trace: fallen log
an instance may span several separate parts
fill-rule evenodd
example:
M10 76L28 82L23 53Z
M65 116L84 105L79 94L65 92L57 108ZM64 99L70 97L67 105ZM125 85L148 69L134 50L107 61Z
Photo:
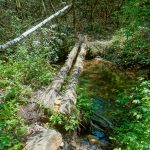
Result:
M92 57L101 56L107 53L105 52L113 46L113 40L108 40L110 41L105 40L107 41L100 41L88 42L87 46L90 51L88 51L88 56L94 58Z
M54 129L48 129L41 127L43 126L35 125L33 130L34 130L33 134L30 135L27 140L25 148L22 150L58 150L58 149L62 142L62 136L59 132Z
M36 30L41 27L54 18L60 15L61 14L71 6L72 5L68 5L66 6L62 9L57 12L46 19L40 23L28 30L22 34L18 37L12 40L11 40L4 44L0 45L0 51L2 51L2 50L7 48L12 45L20 41L26 37L30 34L34 32Z
M87 38L85 35L84 40L84 42L82 43L80 52L78 56L74 67L73 70L70 80L66 88L66 90L62 97L62 98L59 110L58 111L64 114L70 114L71 112L71 107L76 104L77 95L76 94L76 88L78 81L80 75L83 69L83 62L85 58L86 52L86 48Z
M70 70L72 66L73 62L75 59L78 53L80 45L81 45L81 40L80 42L76 44L72 51L70 53L67 60L66 61L64 65L61 69L59 73L57 75L52 83L42 94L38 96L38 99L42 105L43 104L46 107L53 107L54 103L54 102L58 96L61 89L64 81L67 75L67 74Z

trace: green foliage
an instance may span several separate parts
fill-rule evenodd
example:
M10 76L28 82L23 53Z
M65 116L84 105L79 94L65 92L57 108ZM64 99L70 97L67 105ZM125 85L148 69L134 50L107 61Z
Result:
M22 119L18 117L18 113L17 115L19 105L20 105L25 101L30 98L31 94L32 91L42 86L50 84L50 83L56 73L49 63L48 58L49 53L47 53L47 49L39 49L36 51L30 51L26 46L22 45L22 46L18 45L19 48L14 52L16 53L12 53L12 51L7 51L7 53L3 55L3 57L0 62L0 90L1 88L4 92L0 106L0 149L8 149L17 150L21 149L24 135L25 133L25 126Z
M135 27L133 32L129 34L129 33L128 29L121 29L119 33L121 38L120 39L115 41L114 46L115 51L114 55L117 55L117 58L115 58L116 62L120 65L126 66L126 67L130 66L134 64L138 65L145 66L150 64L149 47L150 45L149 40L150 38L148 34L149 30L150 29L142 29ZM123 41L119 40L122 39L123 39ZM148 31L143 31L146 30Z
M122 93L120 93L117 101L118 105L120 108L118 112L116 117L118 118L118 125L114 130L114 137L112 138L122 149L131 150L136 149L142 150L146 150L150 149L150 141L149 143L150 135L150 123L149 125L150 119L150 81L147 81L141 78L138 85L137 86L127 90L126 92Z
M54 111L49 119L50 125L55 126L59 126L67 131L72 131L82 122L86 122L91 119L90 118L92 115L92 106L91 95L86 93L85 92L85 88L81 87L82 88L78 88L79 96L78 94L77 100L77 104L72 109L72 113L69 115L59 113L55 112Z
M134 27L132 26L148 26L147 22L149 17L150 11L149 13L150 6L147 4L149 3L148 0L125 0L121 9L118 13L119 20L123 26L127 26L126 27L131 29L132 28Z
M41 56L35 55L33 56L28 54L26 51L26 49L22 48L24 49L21 49L16 53L14 57L16 56L18 60L11 58L9 58L9 62L5 63L1 62L0 65L0 75L1 81L0 79L1 84L1 88L4 88L10 86L16 86L21 88L21 85L30 85L35 88L39 87L43 85L47 85L52 79L54 75L54 72L51 66L42 58L39 57Z
M71 51L72 47L73 46L75 42L75 38L72 32L72 30L70 30L62 21L60 25L59 23L57 27L59 32L55 31L50 39L49 48L51 50L51 54L49 58L50 61L53 62L64 61L67 57L68 53Z
M4 114L9 114L6 119L0 120L0 148L17 150L21 149L24 135L26 130L22 131L24 127L22 119L18 117L17 113L18 109L18 106L27 101L31 96L32 91L42 87L42 86L49 85L55 75L55 71L49 63L54 63L65 59L74 44L74 36L66 29L66 26L62 26L55 29L57 30L55 31L45 27L35 32L30 36L14 46L10 47L0 54L0 88L4 92L1 104L0 110L1 114L0 115L0 119L5 118ZM6 12L6 18L9 17L11 18L11 22L8 26L8 32L7 37L1 39L5 41L13 35L14 36L18 35L22 32L21 29L27 25L29 26L29 24L25 24L32 19L34 21L32 17L28 19L22 23L20 22L21 20L16 15L12 15L12 19L8 12ZM65 127L66 130L72 130L75 126L77 124L77 120L75 119L76 115L69 117L69 121ZM10 121L14 125L10 129ZM6 28L1 28L3 33ZM13 28L12 32L10 33L9 29L11 30ZM53 120L51 121L55 120L55 116ZM56 31L59 30L59 32ZM14 104L14 106L11 105ZM5 124L5 126L2 125Z
M17 116L18 106L17 100L16 99L12 99L11 101L6 100L6 102L1 102L0 105L0 149L6 149L17 150L21 149L22 145L20 142L22 140L23 140L24 135L27 128L27 127L22 124L23 122L23 120ZM8 95L9 94L10 94L9 92L7 95L6 96L8 100Z
M134 64L142 66L148 65L150 64L150 60L149 51L150 44L149 39L150 41L150 37L149 35L150 31L149 26L150 28L149 16L150 8L147 0L142 1L140 0L135 0L129 1L131 0L126 0L123 5L120 11L118 11L117 15L121 24L121 29L116 34L120 37L119 39L115 41L115 57L117 54L117 58L115 58L116 62L126 67L130 66Z
M29 17L23 21L19 17L16 13L15 15L15 11L10 9L3 8L1 4L0 9L0 13L3 15L1 15L0 32L1 38L0 40L1 44L4 43L9 40L14 38L22 33L29 25L30 24L31 24L36 21L36 18L33 18Z
M67 115L59 113L53 113L50 118L49 120L52 125L55 126L59 126L63 127L63 129L67 130L65 131L70 131L74 130L79 123L78 118L79 114L79 110L75 108L74 107L73 112L72 114L67 116Z
M82 119L83 123L85 120L85 122L89 120L93 113L92 104L92 95L91 93L87 93L87 88L84 86L82 86L78 88L78 92L76 93L78 93L77 102L77 107L80 111L80 112L82 115Z
M83 32L90 34L88 35L93 35L97 33L98 34L102 34L103 30L103 29L100 23L95 21L96 22L89 22L88 24L86 21L84 27Z

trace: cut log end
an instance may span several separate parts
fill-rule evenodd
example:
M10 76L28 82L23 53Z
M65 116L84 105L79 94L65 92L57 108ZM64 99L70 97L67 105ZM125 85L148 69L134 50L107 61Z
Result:
M24 149L22 150L57 150L61 144L62 142L62 135L60 133L53 129L46 129L42 127L40 127L38 132L35 132L35 134L31 135L28 139L26 143L26 145Z

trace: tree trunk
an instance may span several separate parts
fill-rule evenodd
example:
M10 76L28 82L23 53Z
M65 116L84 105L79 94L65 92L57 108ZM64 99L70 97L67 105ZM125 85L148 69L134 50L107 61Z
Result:
M58 150L58 149L60 146L62 142L62 136L59 132L54 129L47 129L43 127L38 125L34 125L31 129L34 134L32 134L29 136L28 137L25 147L23 150Z
M72 74L69 82L66 88L66 90L63 96L62 97L61 103L60 107L58 111L65 114L70 114L71 112L71 110L72 106L76 104L76 98L77 100L76 92L76 88L78 81L80 75L83 69L83 62L85 58L86 53L86 49L87 37L84 37L84 43L82 43L80 52L77 58Z
M7 44L0 45L0 51L2 51L2 49L5 49L14 44L20 41L26 37L30 34L34 32L36 30L44 25L48 22L52 20L54 18L58 16L68 9L71 5L68 5L66 6L62 9L57 12L46 19L40 23L28 30L22 34L18 37L6 43Z
M48 87L44 93L40 96L38 98L41 104L42 104L47 107L53 107L54 103L56 99L59 95L59 93L62 87L64 81L67 75L67 74L70 70L72 66L73 62L75 59L78 53L79 48L81 44L81 42L80 42L78 43L77 43L69 55L67 60L66 61L64 65L61 69L52 83L51 86Z

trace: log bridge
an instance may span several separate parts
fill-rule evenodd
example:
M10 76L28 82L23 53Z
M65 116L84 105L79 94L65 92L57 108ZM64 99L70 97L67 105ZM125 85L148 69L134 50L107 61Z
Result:
M81 73L83 69L83 62L85 58L86 52L87 40L87 36L84 36L84 37L80 39L78 43L76 43L74 47L68 56L68 58L63 66L60 70L59 72L52 83L41 95L37 96L37 100L38 99L40 104L42 104L45 108L49 108L57 112L65 114L71 114L72 107L76 104L77 95L76 94L76 88L78 81L79 76ZM34 134L29 135L25 146L23 150L57 150L60 145L62 142L62 136L59 132L54 129L48 129L41 126L35 123L32 128L32 123L29 128L33 129L34 133ZM67 5L62 9L58 11L54 14L44 20L23 33L19 36L14 39L9 41L4 44L0 45L0 52L2 52L9 47L14 45L24 39L35 31L40 28L44 25L52 20L52 19L57 17L61 15L73 5ZM64 89L66 90L64 91L61 90L64 84L65 80L69 75L69 81L66 85Z
M80 75L83 69L83 64L85 57L86 54L87 36L85 36L77 43L76 43L74 47L68 56L68 58L64 64L49 87L48 87L39 95L37 97L38 102L44 106L45 108L49 108L57 112L65 114L71 114L72 108L76 103L77 96L76 93L76 88L78 81ZM25 148L22 150L40 150L38 149L47 150L57 150L61 144L62 142L62 136L59 132L54 129L48 129L41 126L38 125L34 125L34 128L35 134L31 134L28 139ZM61 90L64 85L65 80L69 75L69 80L64 89L66 89L63 91Z
M77 100L76 92L76 88L78 81L78 79L83 69L83 62L85 58L86 52L87 36L85 36L81 39L80 39L78 43L76 43L74 47L68 56L68 58L63 66L60 70L51 84L46 90L41 93L43 94L38 95L37 98L40 104L42 104L45 108L49 108L53 110L54 111L59 112L65 114L71 114L71 110L72 106L76 104L76 98ZM65 91L61 91L61 90L63 87L65 80L68 76L69 72L71 75L69 76L70 80L69 81L65 87Z

